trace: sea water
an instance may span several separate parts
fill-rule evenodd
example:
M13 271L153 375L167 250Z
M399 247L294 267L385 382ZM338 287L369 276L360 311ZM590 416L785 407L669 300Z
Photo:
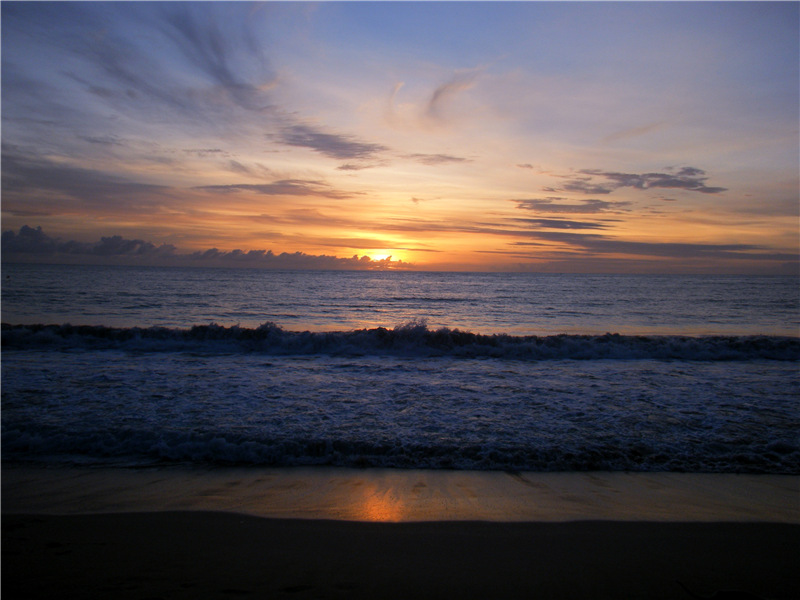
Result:
M157 464L318 465L521 470L581 470L800 473L800 297L797 278L764 277L292 271L29 265L2 266L2 460L58 464Z

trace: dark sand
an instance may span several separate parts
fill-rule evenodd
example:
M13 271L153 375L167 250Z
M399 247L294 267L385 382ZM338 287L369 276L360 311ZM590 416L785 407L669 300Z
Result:
M153 513L55 516L17 515L3 517L2 593L4 600L23 598L143 599L148 598L346 598L382 599L449 598L501 599L508 598L628 598L676 599L691 598L676 582L681 581L702 595L723 589L747 591L766 598L800 598L800 525L756 523L668 523L584 521L560 523L456 522L380 523L262 518L230 513L188 512Z
M800 497L797 477L602 473L540 474L327 469L42 469L2 467L2 600L27 598L146 599L260 598L457 599L563 598L690 599L678 582L703 595L729 589L752 593L758 598L800 598Z

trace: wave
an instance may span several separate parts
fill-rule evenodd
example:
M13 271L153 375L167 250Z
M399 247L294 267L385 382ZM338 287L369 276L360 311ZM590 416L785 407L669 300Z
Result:
M800 474L800 448L795 444L758 440L711 441L693 444L691 448L680 448L666 440L649 442L637 441L606 443L591 442L551 445L501 444L497 443L436 445L414 444L388 440L381 441L316 439L264 439L226 433L195 434L182 432L98 431L75 433L45 428L34 432L12 429L4 432L2 441L3 461L54 464L125 464L131 466L166 464L234 465L243 466L315 466L534 471L643 471Z
M227 327L214 324L194 326L188 329L153 327L116 328L103 326L43 325L20 325L2 324L3 349L32 350L36 349L119 350L146 352L180 351L217 353L250 352L277 355L381 356L479 358L522 360L668 359L710 361L774 360L800 361L800 338L775 336L703 336L657 335L639 336L608 333L601 335L585 335L515 336L507 334L481 334L446 328L432 330L422 321L413 321L391 329L379 328L332 332L287 331L271 322L255 328Z

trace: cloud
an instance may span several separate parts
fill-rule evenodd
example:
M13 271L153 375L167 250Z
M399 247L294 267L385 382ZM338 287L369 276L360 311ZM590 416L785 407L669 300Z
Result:
M361 159L370 159L389 149L379 144L360 141L352 136L347 135L324 133L307 125L297 124L283 128L277 139L284 144L292 146L309 148L326 156L342 160Z
M551 192L563 191L578 192L586 194L610 194L613 190L613 188L591 183L591 177L577 177L573 178L563 185L561 189L553 188L549 187L544 189L544 191Z
M529 236L546 241L564 243L574 247L581 248L593 254L617 254L660 257L667 258L702 258L764 260L797 260L797 256L792 254L769 252L764 252L767 248L762 246L745 244L710 244L651 242L641 242L618 240L599 234L585 234L561 232L540 232L530 232ZM513 242L512 246L530 246L531 242Z
M184 149L183 152L189 154L204 158L208 156L212 156L216 155L223 156L229 156L230 154L224 150L217 148L198 148L196 149Z
M349 171L356 171L363 170L375 167L379 165L373 164L365 164L361 165L349 163L338 166L336 170Z
M4 255L13 254L54 255L58 254L75 255L88 255L100 257L119 256L172 256L175 250L174 246L166 244L159 246L138 239L130 240L117 235L109 237L102 237L99 242L91 243L78 242L73 240L64 242L57 238L52 238L42 231L41 227L33 228L23 225L16 235L12 230L4 231L2 235L2 251Z
M565 203L566 198L558 197L548 197L543 199L516 199L511 201L517 203L517 208L527 210L550 213L590 214L610 212L617 212L624 211L626 207L631 205L631 202L614 202L595 199L588 199L580 200L578 204L570 203Z
M107 135L101 136L78 135L78 138L82 139L88 143L106 146L122 146L125 145L116 138L117 137Z
M239 191L249 191L264 195L279 196L313 196L337 199L346 199L353 195L331 189L327 184L319 181L290 179L282 180L267 184L241 184L219 185L197 186L193 189L224 193Z
M564 186L564 190L575 191L581 191L585 193L608 193L612 190L624 187L630 187L643 190L654 188L672 188L709 194L715 194L726 191L728 188L707 186L705 182L709 179L705 176L705 171L694 167L684 167L676 172L670 168L667 173L652 172L639 174L607 171L596 169L584 169L579 171L584 177L573 178ZM593 183L595 177L604 178L607 182L600 186Z
M100 39L82 39L71 49L79 56L83 57L91 68L101 71L102 75L85 76L71 70L68 75L71 79L82 86L91 94L113 105L117 109L124 107L134 107L149 110L153 109L149 102L155 101L161 109L168 108L180 113L195 112L201 108L196 104L197 95L188 93L174 78L167 75L162 64L140 51L138 47L116 36L113 43Z
M103 238L98 242L88 243L71 240L65 241L51 237L42 231L41 227L33 228L24 225L17 234L13 230L3 231L0 249L4 258L23 259L27 258L92 263L97 261L106 262L110 259L119 261L123 264L131 264L197 266L212 266L296 269L320 269L361 270L372 269L405 268L412 265L391 258L372 260L368 256L343 258L326 255L311 255L300 252L275 254L270 250L252 250L246 252L242 250L222 251L216 248L185 254L178 253L175 246L165 244L160 246L138 239L130 240L117 235Z
M14 113L51 116L63 126L68 123L75 129L91 130L100 121L97 98L106 103L106 110L121 116L127 121L138 118L144 123L163 122L173 127L178 123L205 129L232 125L235 113L231 108L260 113L274 109L267 90L277 81L254 31L256 25L243 9L180 2L174 3L109 3L97 11L94 6L78 3L59 3L47 9L29 8L28 14L11 24L16 56L27 51L32 59L18 59L35 76L57 92L36 100L33 88L14 96ZM33 61L46 55L48 64L44 69L32 69ZM4 55L4 109L6 105L6 59ZM83 93L78 96L73 89L76 83Z
M168 4L169 9L164 19L157 22L161 30L181 52L185 59L216 86L224 89L239 106L252 110L262 110L268 106L262 90L269 88L274 76L261 49L256 41L257 37L251 30L246 19L242 19L235 30L223 31L213 13L205 9L200 12L192 10L192 4ZM256 72L242 73L240 65L256 65Z
M113 205L121 206L132 201L139 205L156 202L155 198L165 195L171 188L163 186L131 181L127 178L98 171L50 161L40 158L32 158L4 151L3 156L2 181L2 193L12 197L18 193L30 197L31 193L47 191L59 193L88 204L95 204L107 207Z
M427 104L426 111L426 115L430 118L441 121L444 117L444 110L451 99L461 92L466 90L472 87L478 74L478 69L458 73L449 81L438 86L432 94Z
M559 229L606 229L609 227L601 223L586 222L556 219L542 219L514 218L513 221L540 228Z
M605 137L601 141L604 143L609 143L638 137L661 129L667 125L667 121L658 121L641 126L618 131Z
M472 162L469 159L445 154L426 154L416 153L403 156L406 158L417 161L423 164L431 166L450 163Z

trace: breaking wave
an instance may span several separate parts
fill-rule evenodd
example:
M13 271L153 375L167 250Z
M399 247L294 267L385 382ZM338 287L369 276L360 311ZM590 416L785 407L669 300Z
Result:
M340 466L345 467L549 471L649 471L800 474L800 446L783 442L743 440L723 442L710 440L684 448L665 441L619 441L608 443L575 440L555 445L500 444L496 443L424 445L394 440L263 439L233 434L191 434L182 432L106 431L86 432L82 434L43 430L34 433L12 430L3 433L4 460L73 464L119 464L142 466L161 464L185 464L288 467L305 466Z
M103 326L43 325L18 325L2 324L2 344L5 349L81 349L92 350L113 349L126 351L155 352L173 351L219 353L241 352L274 355L384 356L490 358L522 360L668 359L710 361L773 360L800 361L800 338L780 336L639 336L608 333L601 335L584 335L516 336L505 334L481 334L446 328L430 330L424 321L413 321L396 327L334 332L287 331L270 322L256 328L226 327L214 324L194 326L188 329L153 327L114 328Z

